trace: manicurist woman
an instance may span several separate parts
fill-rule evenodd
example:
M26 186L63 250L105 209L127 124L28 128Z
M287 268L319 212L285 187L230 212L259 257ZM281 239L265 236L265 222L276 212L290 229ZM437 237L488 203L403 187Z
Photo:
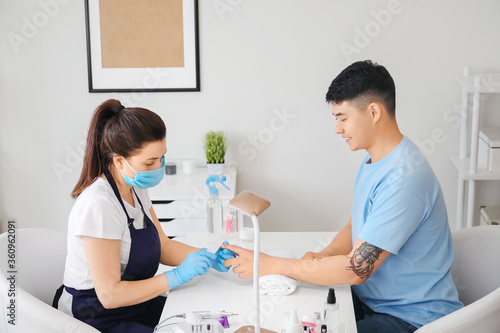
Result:
M150 200L147 189L159 184L164 174L164 156L166 152L166 127L161 118L153 112L143 108L124 108L119 101L111 99L101 104L95 111L90 125L81 175L72 193L76 201L69 216L68 235L68 249L64 277L64 285L57 292L54 303L58 309L83 321L103 332L152 332L160 317L166 298L159 296L189 281L198 275L203 275L211 267L219 271L228 271L223 265L224 260L235 256L228 250L219 250L215 255L170 239L163 232ZM160 263L177 267L170 271L155 276Z

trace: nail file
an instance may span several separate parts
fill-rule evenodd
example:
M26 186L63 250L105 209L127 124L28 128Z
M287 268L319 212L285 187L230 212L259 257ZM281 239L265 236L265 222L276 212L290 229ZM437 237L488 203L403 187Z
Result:
M229 234L227 233L222 233L217 239L210 244L206 251L211 253L215 254L220 247L224 242L228 240Z

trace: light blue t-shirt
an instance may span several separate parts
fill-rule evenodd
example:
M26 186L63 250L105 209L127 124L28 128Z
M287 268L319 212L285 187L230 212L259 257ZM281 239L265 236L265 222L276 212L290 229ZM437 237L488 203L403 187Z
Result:
M352 214L352 239L353 245L358 238L392 253L373 275L361 285L353 287L358 297L375 312L387 313L419 327L448 314L462 307L450 271L453 255L452 242L444 199L439 183L429 164L413 142L404 136L400 144L387 156L382 160L372 163L369 155L363 160L355 181Z

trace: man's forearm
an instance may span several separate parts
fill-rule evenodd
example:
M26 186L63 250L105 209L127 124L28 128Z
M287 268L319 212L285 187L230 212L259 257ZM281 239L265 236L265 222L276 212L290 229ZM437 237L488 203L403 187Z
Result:
M357 284L362 282L356 274L350 269L348 269L349 263L349 257L342 255L311 259L290 259L271 257L265 264L266 267L262 267L262 275L267 274L279 274L287 276L294 279L314 284L325 285L348 284Z
M352 249L352 237L351 222L351 218L349 221L339 232L329 245L319 253L320 257L326 257L340 255L346 255L350 253Z

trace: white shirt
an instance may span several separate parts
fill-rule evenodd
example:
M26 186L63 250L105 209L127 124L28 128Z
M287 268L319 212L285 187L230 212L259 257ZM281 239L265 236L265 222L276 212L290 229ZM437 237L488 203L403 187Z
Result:
M121 240L120 253L121 273L123 273L128 262L130 250L131 238L126 215L107 180L99 176L92 184L81 193L71 211L68 224L67 253L63 285L80 290L94 288L94 286L82 242L81 236L87 236L99 238ZM122 200L130 217L134 219L134 228L139 229L144 228L144 216L137 198L133 194L134 202L134 207ZM147 215L151 219L149 210L152 204L146 189L135 189Z

